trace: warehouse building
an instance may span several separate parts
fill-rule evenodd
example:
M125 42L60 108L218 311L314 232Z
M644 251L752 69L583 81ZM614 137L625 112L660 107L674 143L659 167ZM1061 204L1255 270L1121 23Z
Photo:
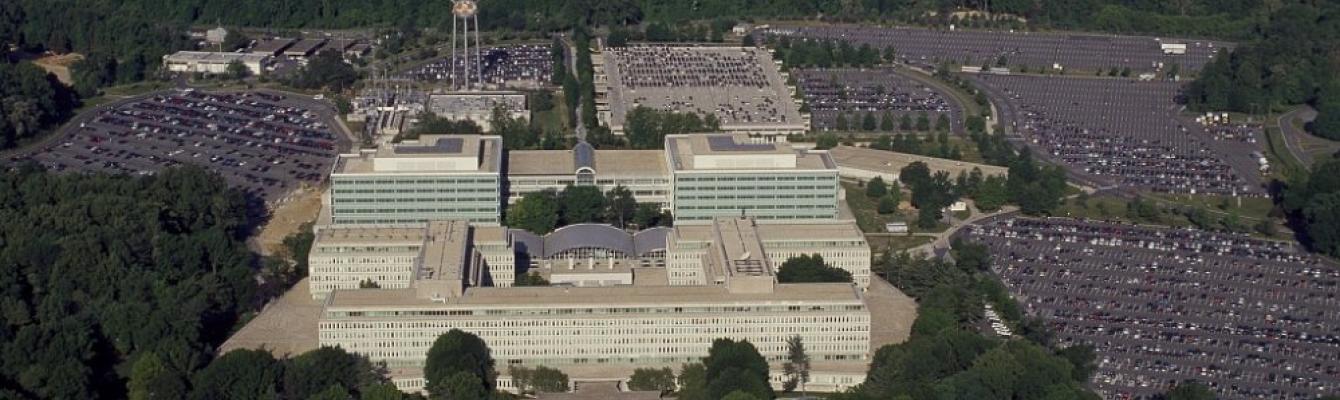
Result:
M180 51L175 53L163 56L163 64L165 69L172 72L218 74L227 73L228 66L234 62L238 62L247 67L251 75L259 75L263 73L270 59L267 55L227 52Z

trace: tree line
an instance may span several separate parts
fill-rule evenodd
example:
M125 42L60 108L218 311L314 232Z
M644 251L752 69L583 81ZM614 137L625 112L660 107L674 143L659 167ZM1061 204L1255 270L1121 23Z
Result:
M54 128L71 116L73 110L79 103L78 96L54 77L31 63L11 63L0 61L0 149L11 148L25 140L32 139L40 133Z
M1288 213L1289 221L1302 242L1314 251L1334 257L1340 257L1340 157L1320 161L1312 169L1310 173L1296 177L1288 183L1282 194L1281 206Z

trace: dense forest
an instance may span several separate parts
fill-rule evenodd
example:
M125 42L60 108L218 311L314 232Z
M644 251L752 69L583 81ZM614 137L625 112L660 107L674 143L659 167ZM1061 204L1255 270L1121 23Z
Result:
M184 384L190 373L202 367L238 321L241 313L256 308L255 258L243 243L253 224L247 199L217 176L192 168L166 170L155 176L141 177L44 173L33 165L0 174L0 298L0 398L126 398L129 367L146 357L157 357L165 380Z
M0 149L12 147L21 140L28 139L45 130L53 127L68 118L78 101L74 93L46 72L29 63L11 64L0 61Z

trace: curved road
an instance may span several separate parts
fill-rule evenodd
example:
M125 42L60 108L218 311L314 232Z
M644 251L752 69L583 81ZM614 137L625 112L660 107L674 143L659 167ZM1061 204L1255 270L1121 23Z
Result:
M1317 112L1309 106L1304 105L1281 115L1277 118L1276 123L1282 133L1287 150L1298 160L1302 163L1305 168L1311 166L1313 162L1312 156L1304 150L1301 141L1309 134L1301 129L1294 126L1291 122L1294 118L1299 118L1305 123L1313 120L1317 117Z

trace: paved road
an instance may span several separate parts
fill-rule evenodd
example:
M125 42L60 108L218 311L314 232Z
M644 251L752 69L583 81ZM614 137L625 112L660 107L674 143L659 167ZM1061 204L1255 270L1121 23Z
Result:
M934 256L937 249L948 249L954 238L960 229L985 219L1006 215L1010 215L1019 211L1018 207L1014 206L1005 206L995 212L987 213L983 213L976 209L975 205L969 202L969 206L972 211L972 215L965 220L959 221L944 231L934 235L935 239L929 243L906 250L913 255L918 253L928 256Z
M1309 106L1304 105L1284 114L1277 118L1276 124L1280 127L1287 150L1306 167L1310 167L1313 162L1312 156L1303 149L1302 142L1303 138L1310 134L1294 126L1291 122L1294 118L1298 118L1305 122L1310 122L1317 116L1317 112Z

